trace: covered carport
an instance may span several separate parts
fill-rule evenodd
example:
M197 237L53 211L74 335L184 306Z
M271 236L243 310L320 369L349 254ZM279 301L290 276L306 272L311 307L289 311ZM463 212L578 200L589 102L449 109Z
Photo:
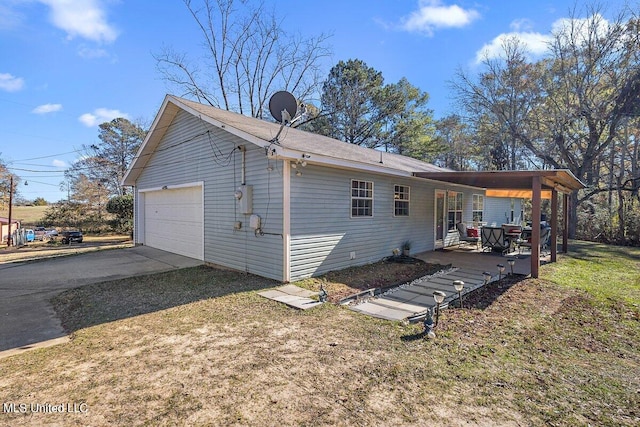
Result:
M535 278L539 277L540 257L540 243L541 203L542 199L551 199L551 243L551 262L555 262L557 258L558 218L558 193L562 194L563 229L562 242L562 252L566 253L568 249L568 230L570 194L585 187L569 170L534 170L532 171L487 171L415 172L414 176L432 180L481 188L485 189L486 195L491 197L528 198L532 199L531 276Z

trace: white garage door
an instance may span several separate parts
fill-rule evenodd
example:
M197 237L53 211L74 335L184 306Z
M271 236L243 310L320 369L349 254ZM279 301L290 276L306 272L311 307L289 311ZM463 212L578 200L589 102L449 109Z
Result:
M202 260L204 256L203 251L203 234L204 230L203 223L202 186L144 192L144 244L159 249Z

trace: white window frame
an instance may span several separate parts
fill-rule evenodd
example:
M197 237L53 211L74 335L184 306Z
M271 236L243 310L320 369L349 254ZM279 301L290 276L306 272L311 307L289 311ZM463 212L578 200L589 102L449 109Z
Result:
M482 194L472 194L472 220L475 222L482 222L484 217L484 208L485 196ZM476 213L480 212L480 219L476 219Z
M398 184L394 184L394 217L406 217L410 216L410 186ZM398 213L399 210L403 211L406 210L406 213ZM402 206L406 204L406 208L401 206L399 209L399 204Z
M462 221L463 217L464 199L462 192L448 191L447 194L447 213L448 231L455 231L457 223ZM454 212L454 219L452 224L451 222L450 213ZM451 203L451 199L453 197L455 203Z
M350 198L351 202L351 218L369 218L373 217L374 197L374 182L364 180L352 179L350 188L351 196ZM354 215L354 208L358 212L368 207L364 206L358 206L354 207L354 202L358 203L361 201L369 202L370 206L368 209L369 214L358 214ZM354 189L354 183L358 182L358 187ZM363 189L361 185L363 183L366 185ZM358 193L354 195L354 191Z

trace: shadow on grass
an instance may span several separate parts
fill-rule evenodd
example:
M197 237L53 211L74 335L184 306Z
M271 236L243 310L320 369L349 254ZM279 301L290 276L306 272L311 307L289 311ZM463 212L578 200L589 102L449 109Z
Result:
M618 246L594 242L573 240L569 243L568 253L564 255L573 258L588 261L600 258L606 258L605 253L611 254L621 259L625 259L631 261L640 261L640 248L634 248L626 246Z
M51 301L65 331L69 333L88 327L162 310L203 300L220 297L231 294L268 288L279 285L276 281L240 272L220 269L206 266L200 266L161 273L93 284L68 290L54 297Z
M426 331L422 331L414 334L404 335L400 337L401 341L406 342L410 342L424 339L427 335Z

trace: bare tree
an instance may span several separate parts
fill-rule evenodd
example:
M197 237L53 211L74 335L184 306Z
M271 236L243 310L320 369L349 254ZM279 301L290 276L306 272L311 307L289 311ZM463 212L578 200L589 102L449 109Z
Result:
M523 136L528 135L523 129L527 128L531 112L538 105L540 96L540 76L541 70L539 65L527 62L524 43L513 37L505 40L503 44L503 55L499 58L485 57L483 64L485 71L475 79L460 69L457 73L456 79L450 83L457 101L463 106L478 132L482 131L486 141L491 141L492 148L486 153L493 157L486 162L487 166L500 170L514 170L526 166L526 156L522 156Z
M182 91L181 96L186 96L217 107L261 118L265 115L265 108L271 95L278 90L287 90L301 100L309 99L317 91L321 81L320 60L330 54L329 49L325 45L329 36L322 34L312 39L286 33L274 14L266 11L262 3L256 6L251 2L228 0L182 0L202 33L202 46L205 52L201 62L192 63L186 54L167 48L155 55L158 70L166 80Z
M477 83L461 75L455 85L460 100L466 103L467 110L478 119L489 117L498 129L496 137L507 135L512 165L516 148L519 158L531 158L533 166L569 169L588 186L587 190L572 195L569 234L574 237L578 218L576 207L582 202L592 210L585 213L592 214L595 205L590 199L609 188L603 182L608 174L613 185L618 186L623 182L613 184L613 175L604 173L608 156L623 124L640 103L640 45L637 19L627 7L612 21L605 20L598 6L585 7L587 18L580 18L575 10L553 34L547 57L534 64L518 61L509 64L509 58L518 59L517 51L505 45L506 59L499 67L490 62Z

